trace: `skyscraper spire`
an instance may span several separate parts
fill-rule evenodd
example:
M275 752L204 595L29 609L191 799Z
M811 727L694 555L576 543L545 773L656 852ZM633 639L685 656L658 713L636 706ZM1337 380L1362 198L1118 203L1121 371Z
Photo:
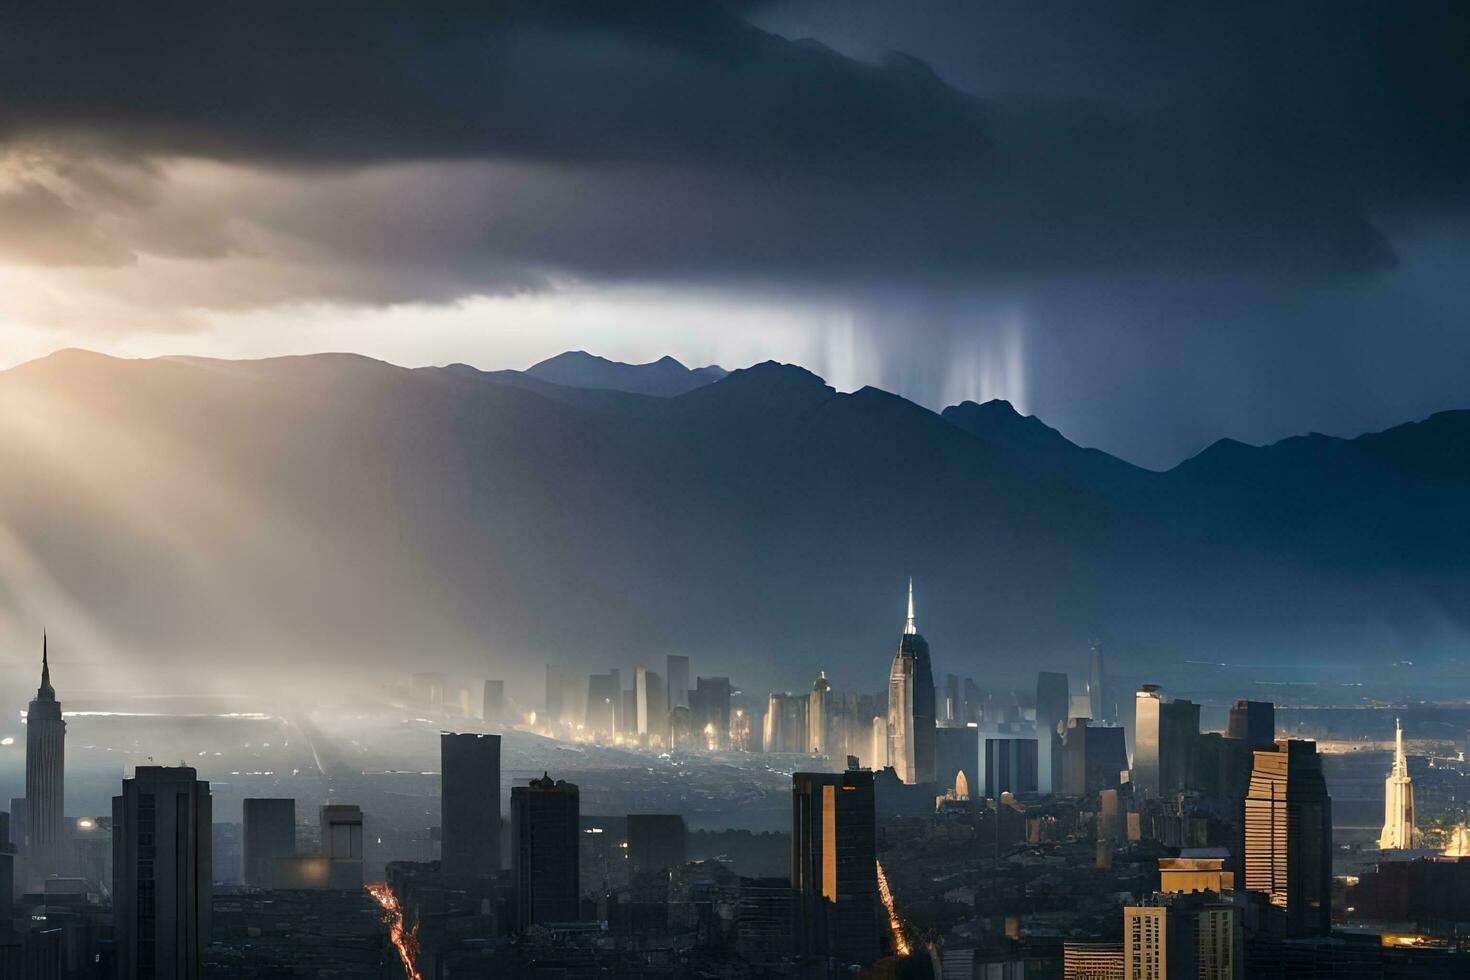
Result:
M1407 777L1407 764L1403 746L1402 731L1400 719L1396 718L1396 743L1392 774L1398 776Z
M49 672L48 647L47 632L43 628L43 660L40 687L38 689L38 698L54 698L54 689L51 684Z
M907 617L904 632L905 635L913 635L917 634L915 622L915 617L912 576L909 578L908 593Z
M1382 849L1408 849L1416 846L1420 835L1417 828L1413 787L1404 753L1401 722L1396 718L1395 752L1391 771L1385 782L1385 818L1379 844Z

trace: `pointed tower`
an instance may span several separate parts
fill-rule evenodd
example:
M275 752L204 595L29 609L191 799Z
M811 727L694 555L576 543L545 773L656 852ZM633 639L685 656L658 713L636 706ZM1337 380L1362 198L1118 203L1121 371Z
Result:
M928 645L916 628L912 580L910 578L906 622L890 673L888 716L888 761L902 781L909 784L934 783L936 776L935 691Z
M66 837L64 831L64 759L65 721L50 678L48 640L43 631L43 655L40 685L27 711L26 794L28 817L28 835L25 858L27 887L38 887L47 877L64 873L66 869Z
M1415 808L1412 782L1408 772L1403 746L1402 727L1396 718L1395 754L1392 769L1385 782L1385 819L1379 843L1381 849L1408 849L1417 845L1418 832L1415 823Z

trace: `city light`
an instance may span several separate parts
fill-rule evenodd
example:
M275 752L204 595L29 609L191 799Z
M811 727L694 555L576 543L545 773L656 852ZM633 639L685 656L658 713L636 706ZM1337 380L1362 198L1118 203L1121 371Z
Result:
M396 896L387 882L377 882L366 886L367 891L382 909L389 926L391 940L397 951L404 970L406 980L424 980L416 964L418 949L417 930L405 930L404 925L404 918Z
M902 925L897 915L892 895L881 862L875 862L879 892L888 919L889 927L894 939L895 949L900 958L909 956L910 948L903 931Z

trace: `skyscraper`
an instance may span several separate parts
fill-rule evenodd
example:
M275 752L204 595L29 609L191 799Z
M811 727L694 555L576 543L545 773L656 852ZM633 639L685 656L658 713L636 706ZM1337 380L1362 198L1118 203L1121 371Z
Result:
M690 661L688 656L671 654L666 656L667 692L666 700L669 710L679 707L689 707L689 669Z
M907 617L899 648L892 663L888 694L888 761L902 781L909 784L935 782L935 735L934 686L928 644L918 632L915 623L913 588L910 579Z
M795 773L793 777L792 886L797 898L797 949L802 955L832 957L844 963L867 965L878 958L875 798L872 771L848 770L842 773Z
M43 659L40 685L35 698L29 703L26 726L26 767L27 835L25 858L26 876L31 887L38 889L45 878L64 872L67 857L64 812L64 756L66 724L50 678L47 640L43 632Z
M1136 793L1155 799L1168 797L1191 788L1199 727L1199 705L1189 701L1170 698L1155 685L1146 683L1136 696L1135 731L1135 747L1132 778Z
M1252 749L1261 748L1270 748L1275 742L1274 703L1239 699L1233 703L1230 710L1226 737L1246 741Z
M1129 980L1171 980L1176 977L1204 980L1234 980L1241 953L1235 910L1229 900L1210 893L1189 894L1155 894L1152 905L1124 907L1124 927L1123 976Z
M639 736L649 735L650 707L649 703L648 672L644 666L637 665L634 672L634 683L635 717L631 726L632 734Z
M499 728L504 726L504 711L505 707L504 686L503 680L495 680L491 679L484 682L481 718L485 725L492 728Z
M248 886L268 889L280 887L284 864L294 858L296 850L295 803L294 798L245 798L243 804L242 881Z
M449 874L468 877L492 876L500 870L500 813L501 739L499 735L440 732L442 866Z
M730 743L731 691L730 680L725 677L698 677L691 701L691 710L696 737L701 746L709 750L722 750L728 748Z
M209 945L212 896L212 812L209 783L198 779L193 767L138 766L133 778L124 779L122 795L113 798L113 917L120 980L191 980L202 975L204 949Z
M576 785L544 775L541 779L532 779L528 785L513 787L511 793L512 872L516 892L516 920L519 930L538 923L578 921L579 915L579 791Z
M1395 753L1391 771L1385 781L1385 818L1379 841L1380 849L1407 849L1416 846L1418 834L1416 825L1414 792L1404 752L1401 726L1396 718Z
M1038 743L1038 783L1040 792L1047 793L1061 791L1061 731L1065 726L1069 713L1070 695L1067 674L1043 671L1037 674L1036 699L1036 724Z
M1094 640L1091 644L1091 653L1088 692L1090 715L1091 720L1098 722L1116 722L1115 705L1107 695L1103 649L1100 641Z
M832 727L832 688L825 676L825 671L821 671L813 686L809 699L807 714L808 727L807 742L808 751L817 754L831 754L834 748L829 743Z
M807 751L808 722L807 718L809 698L787 693L771 693L768 698L764 722L762 743L763 751L770 753L799 753Z
M1320 758L1313 740L1280 739L1273 749L1255 751L1249 791L1244 804L1245 889L1266 893L1271 904L1284 911L1287 935L1298 936L1331 933L1331 801L1326 791Z

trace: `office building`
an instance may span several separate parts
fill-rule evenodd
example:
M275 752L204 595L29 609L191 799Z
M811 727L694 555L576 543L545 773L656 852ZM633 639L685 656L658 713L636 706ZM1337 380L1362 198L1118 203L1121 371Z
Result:
M825 675L825 671L821 671L814 684L808 700L807 719L808 725L807 748L812 754L823 755L833 755L832 739L834 700L831 686Z
M1273 749L1255 751L1249 791L1244 804L1244 888L1266 894L1271 904L1283 913L1287 936L1325 935L1331 932L1331 807L1315 742L1282 738Z
M5 931L5 927L13 915L13 903L15 892L15 848L10 839L10 821L8 813L0 813L0 932Z
M491 679L484 682L481 718L486 727L493 728L504 728L506 723L505 712L504 681Z
M500 831L501 739L499 735L442 732L440 736L441 768L441 809L442 865L448 875L470 878L492 876L500 870Z
M909 583L907 616L899 647L891 666L888 694L887 749L888 763L904 783L935 783L935 736L934 685L928 644L916 629L912 579Z
M325 863L326 888L360 890L364 885L363 869L364 863L363 814L358 805L330 804L321 806L319 813L321 856Z
M1063 762L1059 792L1071 796L1091 796L1105 789L1116 789L1121 786L1123 773L1128 769L1124 731L1121 727L1091 725L1085 718L1076 718L1068 723L1062 751Z
M1408 849L1417 846L1419 838L1416 822L1414 792L1403 747L1403 731L1397 718L1395 724L1395 752L1391 770L1385 781L1385 818L1379 841L1380 849Z
M526 785L513 787L511 793L512 874L515 890L517 928L523 929L533 924L574 922L579 919L579 791L576 785L544 775Z
M632 874L666 872L686 864L686 828L683 816L667 814L630 814L627 818L628 863Z
M805 753L807 749L808 721L808 698L787 693L773 693L768 696L763 729L762 750L769 753Z
M1090 671L1087 691L1089 706L1089 716L1091 720L1101 723L1116 723L1116 703L1109 697L1107 691L1103 650L1100 642L1094 640L1091 646Z
M50 678L47 639L43 633L43 658L40 684L34 699L29 702L26 724L25 788L27 807L24 865L29 889L40 890L46 877L66 873L67 841L64 813L65 741L66 724Z
M869 752L862 760L865 766L875 771L888 766L888 725L886 716L876 716L872 717Z
M665 699L669 711L681 707L690 708L689 695L690 661L688 656L678 655L667 655L666 661L667 690Z
M1035 738L1016 736L986 736L985 741L984 772L985 797L997 800L1002 793L1008 792L1014 795L1038 793L1037 759L1039 742Z
M1194 849L1184 848L1177 857L1158 858L1161 885L1158 892L1166 894L1208 892L1224 896L1234 892L1234 873L1224 869L1230 853L1221 848L1206 848Z
M740 878L736 915L737 927L736 947L743 959L755 965L779 965L793 950L794 895L789 879L782 878Z
M244 884L253 888L272 889L282 887L283 869L296 857L295 800L291 798L245 798L243 802L243 815L241 875Z
M1199 726L1199 705L1189 701L1170 698L1155 685L1147 684L1137 693L1135 705L1135 747L1132 779L1135 794L1141 798L1164 799L1193 788L1193 772Z
M958 798L968 797L968 787L973 781L978 790L980 767L980 740L978 727L960 726L941 726L936 729L936 778L940 792L952 792ZM961 780L966 784L966 792L962 796L956 788Z
M1220 895L1204 894L1156 894L1151 905L1125 907L1124 914L1123 976L1128 980L1173 980L1178 977L1193 980L1236 980L1243 953L1235 907Z
M1124 980L1127 975L1124 970L1124 946L1120 943L1088 942L1075 942L1069 941L1064 943L1063 962L1063 980Z
M832 958L847 964L867 965L879 957L875 800L872 771L850 769L842 773L797 773L793 774L792 887L797 905L796 948L801 955Z
M202 975L204 949L209 945L212 896L212 814L209 784L188 767L138 766L133 777L123 780L122 795L113 798L113 913L118 975L123 980L192 980Z
M1061 791L1061 739L1069 714L1070 699L1068 678L1064 673L1041 672L1037 674L1036 695L1036 729L1038 741L1038 786L1041 793L1052 793Z
M1275 744L1274 703L1239 699L1233 703L1229 713L1227 737L1245 741L1252 749L1269 748Z
M720 751L730 748L731 710L731 684L727 677L698 677L691 699L691 716L697 739L706 751Z

